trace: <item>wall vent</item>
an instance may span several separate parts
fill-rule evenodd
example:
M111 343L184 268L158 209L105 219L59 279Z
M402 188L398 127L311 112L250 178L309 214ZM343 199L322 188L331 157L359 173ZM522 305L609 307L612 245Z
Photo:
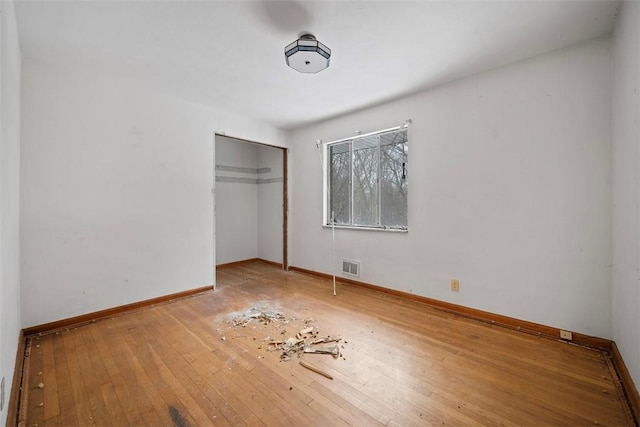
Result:
M360 262L350 260L346 259L342 259L342 273L355 276L359 276L360 270Z

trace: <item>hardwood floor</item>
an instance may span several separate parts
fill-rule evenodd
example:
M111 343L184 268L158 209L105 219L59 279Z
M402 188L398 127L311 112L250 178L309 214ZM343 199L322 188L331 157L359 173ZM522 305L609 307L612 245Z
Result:
M293 272L286 272L258 261L217 271L217 290L71 329L28 338L21 409L22 425L206 426L211 425L386 425L390 426L431 425L633 425L633 420L608 356L602 352L469 320L417 302L350 285L338 285L338 296L332 296L331 282ZM270 341L284 341L312 325L320 337L338 336L341 355L304 354L303 360L334 377L330 380L300 365L296 353L290 361L281 361L281 351L271 351ZM280 314L281 318L258 317L257 313Z

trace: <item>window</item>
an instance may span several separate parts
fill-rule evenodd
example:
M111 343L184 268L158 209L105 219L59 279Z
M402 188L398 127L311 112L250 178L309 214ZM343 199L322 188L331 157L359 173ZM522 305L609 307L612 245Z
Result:
M325 200L324 225L331 225L333 220L337 226L406 230L408 226L407 215L408 175L408 132L406 128L396 128L388 130L330 143L325 146L326 171L325 180Z

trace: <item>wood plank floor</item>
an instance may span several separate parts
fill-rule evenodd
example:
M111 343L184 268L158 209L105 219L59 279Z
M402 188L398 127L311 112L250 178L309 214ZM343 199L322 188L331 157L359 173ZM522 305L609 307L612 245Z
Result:
M392 426L431 425L571 425L634 425L630 412L606 353L461 318L420 303L350 285L338 285L338 295L334 298L329 281L281 270L258 261L217 271L217 290L63 331L28 338L21 414L24 426L101 426L314 425ZM305 354L302 360L333 375L333 381L303 367L295 356L289 361L281 361L279 351L269 351L268 342L295 336L305 325L313 325L319 337L339 335L341 356ZM265 323L246 315L266 310L279 313L285 318ZM244 326L234 324L234 319L252 320Z

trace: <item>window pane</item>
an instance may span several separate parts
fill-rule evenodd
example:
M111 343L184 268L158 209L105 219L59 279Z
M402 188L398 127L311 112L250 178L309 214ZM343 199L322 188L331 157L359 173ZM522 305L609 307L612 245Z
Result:
M354 139L352 144L353 154L353 212L354 217L353 221L355 225L378 225L378 157L377 153L378 147L378 135Z
M328 225L333 217L338 225L371 227L408 228L407 210L408 188L408 134L406 128L359 137L343 142L328 145L328 167L326 184L328 200L327 213Z
M350 168L351 165L349 152L350 142L332 145L329 147L330 185L328 223L331 223L332 213L333 212L336 224L350 224L351 201Z
M405 227L408 225L407 218L407 206L408 182L407 178L408 170L408 152L407 135L407 131L400 131L386 134L380 136L381 142L380 161L381 165L380 169L381 179L381 205L382 225L393 227Z

